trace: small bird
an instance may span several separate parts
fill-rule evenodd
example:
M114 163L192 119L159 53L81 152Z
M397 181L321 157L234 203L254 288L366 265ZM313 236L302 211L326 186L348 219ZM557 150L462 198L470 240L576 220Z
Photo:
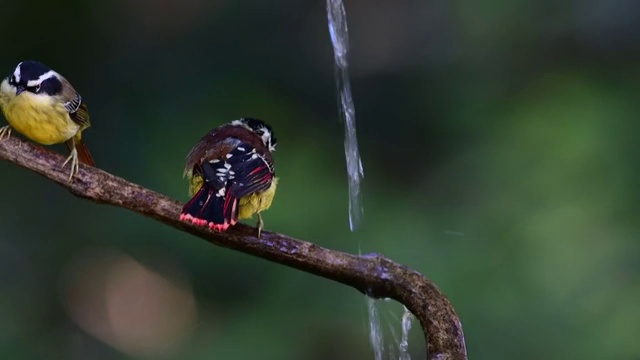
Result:
M9 125L0 128L0 140L10 137L12 128L34 141L44 145L50 145L65 142L71 153L62 166L70 162L71 170L68 181L79 171L79 162L92 166L96 166L92 157L82 140L81 132L90 126L88 109L81 97L65 78L50 68L36 61L22 61L17 65L13 72L0 83L0 105Z
M185 174L190 180L189 194L193 198L184 205L180 216L180 220L203 226L221 232L236 224L239 219L251 218L256 213L258 218L258 239L264 225L261 212L270 208L277 186L272 153L275 149L277 140L271 127L261 120L250 118L242 118L213 129L196 144L187 156Z

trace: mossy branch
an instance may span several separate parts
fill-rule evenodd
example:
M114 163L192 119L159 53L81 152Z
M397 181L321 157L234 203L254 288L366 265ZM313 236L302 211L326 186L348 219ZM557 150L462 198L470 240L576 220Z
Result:
M178 218L181 208L180 202L98 169L81 165L79 173L72 182L67 182L69 169L60 167L65 158L44 147L13 137L0 142L0 158L35 172L58 183L75 195L100 203L113 205L133 211L201 238L212 244L236 250L348 285L369 296L376 298L392 298L405 305L420 321L426 338L428 359L437 360L462 360L467 358L462 326L453 307L437 286L418 272L390 260L379 254L371 254L359 256L327 249L311 243L264 230L260 239L256 238L257 232L255 228L240 224L223 233L218 233L182 222Z

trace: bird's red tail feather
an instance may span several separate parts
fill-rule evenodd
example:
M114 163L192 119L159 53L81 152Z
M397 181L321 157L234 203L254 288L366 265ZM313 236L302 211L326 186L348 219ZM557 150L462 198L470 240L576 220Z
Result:
M238 219L238 199L233 197L228 194L225 196L217 196L216 190L205 183L189 202L185 204L180 216L180 220L188 222L201 226L207 226L212 229L221 232L236 224Z

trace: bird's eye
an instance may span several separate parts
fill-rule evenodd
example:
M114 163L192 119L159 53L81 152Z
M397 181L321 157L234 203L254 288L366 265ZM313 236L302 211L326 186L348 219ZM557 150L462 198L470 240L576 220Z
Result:
M41 88L41 85L36 85L35 87L34 85L33 91L36 93L40 92Z
M14 75L11 75L9 79L9 84L14 85L16 84L16 80Z

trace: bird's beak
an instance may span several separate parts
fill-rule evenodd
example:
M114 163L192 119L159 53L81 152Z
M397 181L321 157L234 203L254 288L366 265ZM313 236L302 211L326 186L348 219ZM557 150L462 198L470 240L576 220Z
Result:
M26 90L26 88L24 86L18 85L16 89L16 96L20 95L22 92Z

